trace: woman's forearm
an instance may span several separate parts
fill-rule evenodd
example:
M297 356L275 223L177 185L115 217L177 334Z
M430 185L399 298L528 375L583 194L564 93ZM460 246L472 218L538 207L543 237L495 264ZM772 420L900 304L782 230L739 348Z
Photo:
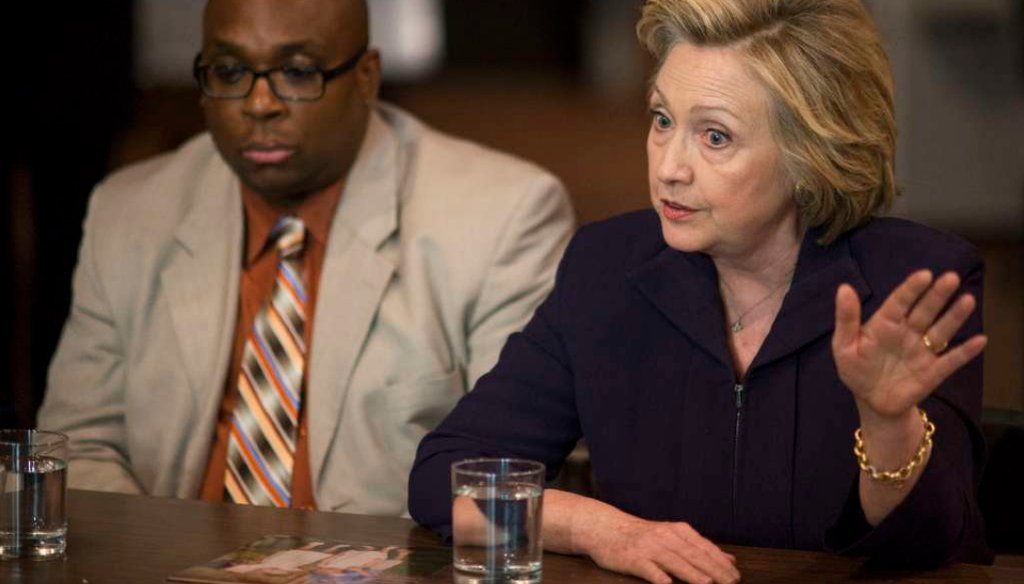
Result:
M546 489L544 495L543 523L542 530L545 550L559 553L581 555L590 555L594 541L594 533L599 533L604 530L611 529L634 518L610 505L597 500L572 493L555 489Z

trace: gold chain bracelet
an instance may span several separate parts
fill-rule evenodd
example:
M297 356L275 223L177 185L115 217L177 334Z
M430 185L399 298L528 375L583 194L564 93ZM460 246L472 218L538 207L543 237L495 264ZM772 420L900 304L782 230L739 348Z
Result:
M910 477L916 467L920 466L933 443L932 439L936 429L935 425L929 419L925 411L918 408L925 431L922 441L916 452L905 465L895 470L887 471L879 470L870 463L865 448L862 435L862 431L859 427L854 434L855 445L853 450L861 470L868 473L872 480L884 483L892 483L899 486Z

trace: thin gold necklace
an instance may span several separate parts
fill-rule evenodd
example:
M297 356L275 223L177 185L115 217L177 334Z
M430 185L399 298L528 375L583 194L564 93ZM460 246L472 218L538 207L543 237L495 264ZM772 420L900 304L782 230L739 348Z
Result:
M738 333L744 330L744 326L742 322L743 318L777 294L781 290L788 287L791 283L791 277L793 272L791 271L787 276L785 280L774 288L765 296L741 313L730 325L730 330L734 333ZM735 293L723 278L721 281L730 295L735 298Z

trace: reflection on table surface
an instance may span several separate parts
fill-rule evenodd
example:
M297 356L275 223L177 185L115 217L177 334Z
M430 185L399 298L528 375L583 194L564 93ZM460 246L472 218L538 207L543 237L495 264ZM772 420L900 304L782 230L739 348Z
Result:
M32 583L42 584L159 583L173 573L208 562L270 534L307 536L363 545L444 548L433 534L406 519L252 507L196 501L146 497L72 490L69 494L70 526L67 557L63 560L37 563L25 560L0 562L0 582L7 584ZM993 566L957 565L934 571L917 573L880 573L867 568L861 560L814 552L723 546L737 557L745 583L895 582L916 583L952 582L1005 584L1024 582L1024 566ZM586 558L544 554L543 582L547 584L636 582L640 581L603 570ZM416 577L415 581L427 584L453 581L450 565L435 575Z

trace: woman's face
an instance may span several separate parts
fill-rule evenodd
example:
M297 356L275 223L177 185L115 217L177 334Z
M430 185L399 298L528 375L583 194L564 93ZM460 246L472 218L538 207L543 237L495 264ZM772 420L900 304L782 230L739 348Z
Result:
M714 258L745 261L772 250L781 251L799 243L797 212L792 195L793 187L784 170L781 153L771 130L769 96L758 80L744 67L742 55L732 48L698 47L685 42L675 46L659 71L649 101L652 119L647 144L651 198L660 218L664 238L669 246L681 251L706 253Z

